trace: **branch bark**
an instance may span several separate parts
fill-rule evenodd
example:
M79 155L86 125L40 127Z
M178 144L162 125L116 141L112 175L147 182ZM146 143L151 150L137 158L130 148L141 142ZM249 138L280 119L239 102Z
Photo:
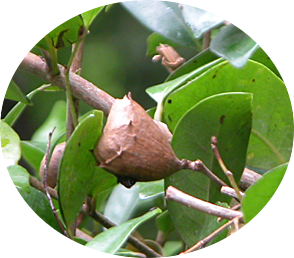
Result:
M236 217L240 217L243 216L243 212L233 210L216 205L213 204L202 200L187 194L177 189L172 186L169 186L166 191L166 198L169 200L175 201L192 208L203 212L209 214L226 219L230 220Z
M70 71L69 77L70 81L71 91L73 95L86 103L96 109L102 110L107 116L113 103L115 99L111 96L96 86L80 76ZM55 76L51 76L48 71L47 63L42 60L42 58L32 53L28 53L21 63L19 67L24 70L31 73L40 78L54 85L59 87L64 90L66 89L65 70L63 66L59 65L60 74Z

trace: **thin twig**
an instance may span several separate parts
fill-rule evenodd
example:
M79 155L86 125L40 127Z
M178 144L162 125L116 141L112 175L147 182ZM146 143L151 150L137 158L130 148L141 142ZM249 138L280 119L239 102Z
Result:
M111 96L96 86L75 73L69 72L69 79L71 88L71 92L73 95L86 103L96 109L102 110L107 116L113 103L115 99ZM31 73L40 78L48 82L65 90L66 86L65 73L65 69L62 65L58 65L61 74L55 76L51 76L48 72L48 68L46 63L43 59L36 55L32 53L28 53L21 63L19 67L24 70Z
M182 160L182 168L180 169L189 169L193 171L197 171L202 173L218 184L220 186L224 186L228 185L219 178L211 171L208 169L202 161L198 159L199 160L194 161L184 160Z
M239 210L241 207L241 203L239 203L234 206L229 209L233 210ZM224 218L218 217L217 222L221 222L223 219Z
M248 188L255 182L260 178L262 177L262 176L254 171L247 168L245 168L243 172L242 176L239 183L239 187L244 191Z
M202 200L187 194L179 190L172 186L169 186L166 191L166 199L178 202L184 205L211 215L212 215L226 219L233 219L234 217L243 216L242 212L233 210L216 205Z
M69 237L57 213L52 200L49 190L48 186L47 179L49 164L50 159L49 158L50 154L51 138L55 128L49 134L48 140L45 157L44 171L43 182L46 195L50 205L52 211L62 232L65 236Z
M242 217L236 217L226 223L209 235L195 244L195 245L185 251L179 254L184 254L192 252L202 248L214 238L221 233L226 229L232 225L237 223L235 222L241 218Z
M228 186L222 186L221 189L221 193L229 196L234 198L238 201L240 202L240 200L236 193L235 189L232 188ZM239 192L242 197L244 196L244 193L240 191Z
M228 170L223 161L220 155L217 145L218 144L217 139L214 135L211 139L211 143L212 149L219 164L221 168L225 174L228 178L237 195L239 200L241 201L242 199L242 195L241 197L240 191L237 184L235 180L232 172Z

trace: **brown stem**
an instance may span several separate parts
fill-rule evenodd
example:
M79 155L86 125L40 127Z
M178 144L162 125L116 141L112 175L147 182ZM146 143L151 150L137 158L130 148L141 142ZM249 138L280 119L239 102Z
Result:
M228 178L232 187L233 187L237 195L239 200L241 201L242 199L242 195L241 197L240 191L236 182L234 178L233 173L229 170L228 170L223 161L219 152L218 147L218 143L216 135L211 138L211 146L217 160L220 166L224 173Z
M44 171L43 182L45 193L50 205L52 211L60 228L62 232L65 236L69 237L58 215L52 200L48 187L47 178L49 163L50 159L49 158L50 154L51 138L55 128L49 133L49 137L46 150L44 166Z
M222 186L221 189L221 193L229 196L234 198L238 201L240 202L240 200L236 193L235 189L232 188L228 186ZM244 194L244 193L240 191L239 190L239 193L243 198Z
M239 183L239 187L244 191L260 178L262 177L261 175L255 172L254 171L247 168L245 168L243 172L242 176Z
M206 237L195 244L195 245L180 254L184 254L192 252L202 248L206 246L205 245L222 232L226 229L237 222L235 221L240 219L240 217L237 217L229 221L225 224L223 225L212 233Z
M209 214L226 219L233 219L234 217L243 216L242 212L233 210L216 205L202 200L187 194L177 189L172 186L169 186L166 191L166 199L178 202L184 205L203 212Z
M224 186L228 185L219 178L211 171L208 169L202 161L198 159L199 160L194 161L184 160L182 160L182 168L180 169L189 169L193 171L197 171L202 173L218 184L220 186Z
M114 98L96 86L75 73L70 72L69 75L71 89L71 93L76 97L96 109L102 110L107 116L112 105L114 101ZM51 76L48 72L48 68L45 62L38 56L32 53L28 53L21 63L19 67L24 70L33 74L40 78L57 86L64 90L66 89L65 70L63 66L59 65L60 74L55 76Z

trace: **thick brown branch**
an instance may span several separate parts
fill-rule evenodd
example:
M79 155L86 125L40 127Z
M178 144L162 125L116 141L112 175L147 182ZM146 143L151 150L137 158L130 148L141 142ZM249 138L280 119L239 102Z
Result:
M114 98L93 84L76 74L70 72L70 81L71 91L73 95L86 103L96 109L102 110L107 116L114 101ZM56 76L50 76L46 63L38 56L32 53L28 53L21 63L20 68L35 75L40 78L57 86L64 90L66 89L66 82L64 74L65 70L63 66L59 65L60 74Z

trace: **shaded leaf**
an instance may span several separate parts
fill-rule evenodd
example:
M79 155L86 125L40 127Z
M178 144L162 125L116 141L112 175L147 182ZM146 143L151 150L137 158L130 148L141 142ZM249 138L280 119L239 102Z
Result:
M60 101L55 102L49 114L46 119L43 123L34 133L31 139L33 141L39 142L43 142L47 143L49 134L53 129L55 126L55 130L52 136L52 143L56 142L65 131L66 129L66 102L62 100L58 100Z
M291 238L287 237L287 232L292 232L294 229L292 221L294 209L294 162L290 162L275 168L268 172L246 191L245 196L242 201L242 208L247 226L247 253L249 258L257 255L260 257L272 257L278 255L286 256L292 252L292 243ZM276 250L278 245L281 250Z
M232 65L233 65L239 68L245 65L248 60L252 55L258 46L255 41L254 41L246 34L243 31L231 24L230 25L223 27L212 40L210 46L211 51L212 51L219 56L224 58L230 61Z
M8 167L7 167L9 174L15 186L25 192L29 194L30 192L30 185L29 181L30 175L25 168L22 167L18 165L13 165Z
M158 1L128 1L120 3L136 18L136 19L148 28L162 35L167 38L172 40L179 44L187 46L195 46L195 42L192 37L191 33L186 24L183 18L179 7L177 3Z
M82 18L83 18L84 24L86 28L90 28L89 27L95 18L104 7L105 6L102 6L95 8L81 14Z
M213 14L198 8L196 8L192 6L182 4L181 7L182 14L185 21L187 25L193 33L194 37L198 38L202 37L205 32L210 30L222 23L224 20L217 16Z
M58 186L59 202L61 211L66 225L69 227L76 217L86 197L91 192L94 183L100 184L97 182L93 182L94 175L95 171L96 161L91 151L92 151L100 135L102 128L103 112L95 110L77 126L67 143L60 165L60 170L58 176Z
M23 103L27 105L31 105L31 103L29 99L23 94L21 90L18 86L14 81L15 80L11 80L5 95L5 98L8 99L16 101Z
M247 164L252 167L267 170L284 163L288 161L292 150L293 134L293 117L291 105L288 93L284 83L279 78L263 65L253 61L249 60L246 66L241 69L236 69L227 62L223 62L215 66L195 79L171 94L166 99L164 107L164 120L168 125L171 131L174 131L175 126L183 115L188 110L201 100L209 96L225 92L249 92L253 93L253 117L252 132L248 149Z
M45 142L27 141L21 141L21 145L22 157L37 171L39 171L41 161L44 156L46 152L46 146Z
M23 111L27 105L25 103L19 102L13 107L5 117L3 120L9 125L12 126L16 121ZM39 92L39 88L38 88L29 93L26 97L27 99L31 100L32 97L38 92Z
M201 101L183 115L174 132L172 142L172 146L178 158L192 160L201 159L208 168L221 179L229 184L228 180L217 162L211 149L211 137L216 136L218 140L219 151L228 169L232 171L237 182L239 181L245 165L247 148L250 134L252 113L251 108L252 94L248 93L224 93L211 96ZM215 217L182 205L176 202L168 201L168 209L176 228L179 232L187 245L191 246L214 231L218 227L222 225L219 223L215 223L216 219ZM229 202L230 198L221 194L219 186L201 173L188 170L182 170L165 179L165 186L167 187L171 185L186 193L206 201L214 203L218 201Z
M162 211L158 208L154 210L150 211L142 216L128 221L120 225L111 228L99 234L85 245L89 247L102 252L113 254L125 243L129 235L140 225L146 221L152 218Z
M6 167L17 164L21 156L20 141L20 139L18 135L7 123L2 120L0 120L0 126L1 146L3 155Z

